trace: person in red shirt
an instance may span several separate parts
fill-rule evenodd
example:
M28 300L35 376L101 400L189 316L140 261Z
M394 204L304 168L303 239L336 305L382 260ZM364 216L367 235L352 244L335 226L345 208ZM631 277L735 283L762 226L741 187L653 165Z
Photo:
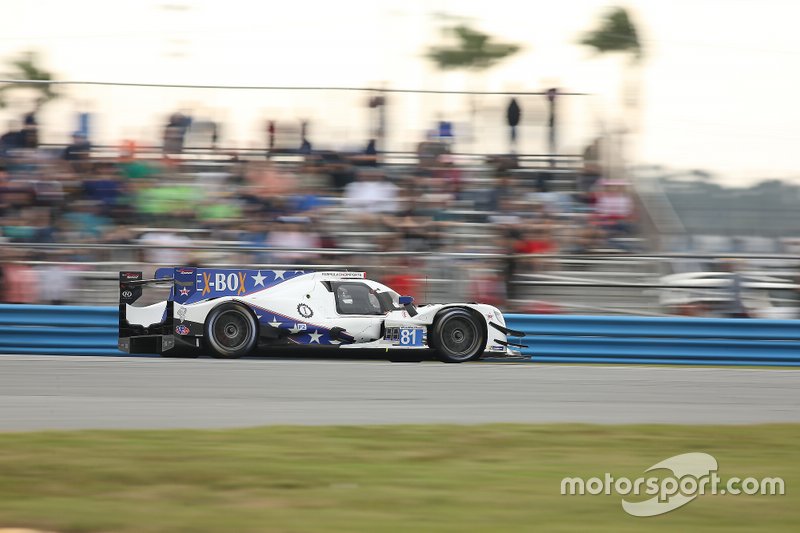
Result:
M514 246L515 253L524 255L533 254L534 256L525 259L524 263L528 266L527 270L535 272L541 271L544 267L544 264L540 257L534 257L539 255L555 253L557 250L557 245L552 236L552 231L550 227L547 223L535 223L527 228L524 233L522 239L517 241Z

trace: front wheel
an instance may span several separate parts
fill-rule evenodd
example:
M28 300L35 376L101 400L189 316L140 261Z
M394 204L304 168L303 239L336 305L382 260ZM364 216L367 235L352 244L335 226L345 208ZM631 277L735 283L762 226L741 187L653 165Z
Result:
M218 358L233 359L249 354L257 345L258 334L257 324L253 316L247 308L239 304L233 303L227 303L214 308L207 317L204 328L206 341L213 352L212 356Z
M476 319L473 314L463 309L451 309L442 313L435 321L431 333L431 345L435 350L439 359L444 362L459 363L476 359L483 353L485 346L484 334L483 329Z

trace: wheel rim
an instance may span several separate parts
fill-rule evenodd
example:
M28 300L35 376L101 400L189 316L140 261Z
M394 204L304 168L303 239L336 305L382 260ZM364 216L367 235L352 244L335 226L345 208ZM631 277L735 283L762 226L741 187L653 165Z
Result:
M458 317L447 320L442 326L442 342L446 350L455 358L472 356L479 340L479 334L477 326L470 320Z
M220 346L227 350L234 351L241 348L247 344L250 336L250 321L241 313L237 311L228 311L220 315L216 321L213 328L214 338Z

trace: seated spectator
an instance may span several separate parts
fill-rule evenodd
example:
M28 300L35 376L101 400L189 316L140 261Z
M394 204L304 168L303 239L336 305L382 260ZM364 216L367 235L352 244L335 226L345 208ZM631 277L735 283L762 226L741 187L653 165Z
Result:
M494 185L488 194L483 198L479 199L477 203L478 207L482 208L489 211L499 211L503 200L513 197L513 182L511 174L507 172L502 172L495 175Z
M271 250L271 255L275 261L288 264L296 263L309 262L317 256L304 250L320 248L320 240L318 236L309 226L310 220L304 217L282 217L278 219L279 224L269 235L267 239L268 247L279 250Z
M407 207L394 216L388 216L384 218L384 225L399 236L405 251L429 251L436 246L438 239L437 229L432 218L417 206L414 198L409 198Z
M289 173L282 171L276 166L269 162L263 163L248 163L245 172L245 182L259 192L271 196L285 196L290 194L295 191L295 186L293 176Z
M291 209L295 213L304 213L331 206L333 203L330 199L312 192L307 192L309 193L294 195L288 199Z
M89 162L91 155L91 145L86 137L85 133L77 131L72 134L72 141L64 150L61 157L70 164L75 172L81 173L89 170Z
M233 221L240 220L243 206L241 201L237 198L234 191L230 190L226 190L217 194L212 198L206 198L196 206L196 218L207 226L215 226Z
M161 231L152 231L141 236L137 241L144 247L144 255L145 261L153 265L166 266L173 266L186 265L191 255L191 250L192 240L184 234L167 230Z
M133 197L138 215L151 224L155 222L166 222L193 218L197 211L197 206L203 201L205 190L188 184L172 183L157 184L155 180L147 179L140 179L133 186Z
M34 268L37 276L40 281L38 302L53 305L62 305L68 302L72 291L77 287L79 278L77 273L80 269L79 265L70 262L70 250L55 250L50 253L49 262L38 265Z
M132 180L152 178L158 174L160 170L158 166L154 163L140 160L136 158L137 147L135 142L126 139L121 146L119 159L117 162L117 167L122 175L127 179Z
M441 155L450 153L450 149L449 144L439 141L433 139L433 136L429 136L427 140L419 143L417 147L417 152L418 164L420 169L430 169L436 166L437 160Z
M24 252L12 248L4 251L4 263L0 265L3 283L0 289L0 301L7 303L28 304L38 302L38 279L35 271L28 265L23 262L28 258Z
M469 274L469 294L470 301L475 301L500 307L506 305L505 283L500 272L498 272L486 265L477 264L468 270Z
M601 138L597 138L585 148L583 155L583 167L577 179L576 187L580 199L585 202L588 201L588 195L603 174L601 163L601 156L602 142Z
M32 186L36 204L42 206L60 207L65 200L67 195L64 187L65 182L51 177L43 176L44 179L39 179L32 183Z
M397 211L397 186L385 179L380 171L366 170L360 170L358 180L347 185L344 192L344 205L354 213L366 213L370 214L393 213Z
M24 138L17 122L12 120L9 125L9 129L0 138L0 158L8 157L10 153L24 146Z
M20 243L29 242L35 242L37 235L37 228L32 222L29 213L32 208L25 210L21 210L7 214L0 222L0 230L3 237L9 242L16 242Z
M401 296L412 296L417 304L426 303L419 300L420 292L420 285L417 276L411 273L417 271L413 266L411 259L407 257L400 257L392 260L394 267L388 270L390 273L382 277L380 281L391 288Z
M596 197L592 222L597 226L605 231L608 239L627 236L633 233L634 203L632 198L626 189L626 183L619 181L606 181L601 184L601 188Z
M87 200L82 200L73 204L73 210L63 216L64 219L78 235L78 239L83 241L88 240L97 240L103 235L107 228L112 225L111 220L102 214L98 203Z
M178 112L171 114L164 128L163 137L163 151L166 156L170 155L181 154L183 151L186 134L189 127L192 121L191 117Z
M520 224L523 219L523 214L519 209L519 204L512 196L504 196L499 199L499 205L495 214L489 216L488 220L491 224L503 227L508 226L514 226Z
M320 172L327 174L329 181L336 191L342 191L351 183L357 180L355 168L350 161L344 158L336 152L329 151L321 152L317 155L320 168Z
M120 176L112 165L107 163L97 165L95 169L96 175L88 179L83 182L84 197L98 205L101 213L106 216L112 215L115 209L121 200L125 191L125 188Z
M448 193L459 200L463 183L462 172L456 165L452 155L448 154L442 154L437 159L436 165L433 170L433 176L439 190Z
M526 228L523 232L522 239L515 243L515 253L530 256L524 259L524 264L528 265L528 269L533 272L537 272L543 269L544 264L539 255L553 253L557 251L557 245L552 236L552 229L548 223L534 223Z

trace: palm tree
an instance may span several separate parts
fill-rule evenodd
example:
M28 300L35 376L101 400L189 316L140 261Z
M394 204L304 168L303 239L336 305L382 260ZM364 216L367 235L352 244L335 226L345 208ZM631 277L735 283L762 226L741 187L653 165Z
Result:
M14 71L7 73L5 77L15 80L25 80L6 84L0 87L0 108L6 107L5 95L8 91L16 89L33 89L39 93L37 100L37 107L45 103L58 97L59 93L55 91L52 83L30 83L33 82L48 82L53 80L52 74L40 67L36 53L32 52L23 53L20 58L13 60L10 64L14 67Z
M639 63L643 58L643 52L637 30L625 8L615 7L606 13L599 27L586 33L580 40L580 44L592 47L599 54L617 52L629 53L633 63Z
M491 36L468 26L464 23L460 23L453 26L443 28L442 33L449 38L455 38L455 44L440 46L431 46L425 55L442 71L463 70L475 73L487 70L502 60L514 54L520 50L520 46L513 43L506 43L494 42ZM476 97L473 93L470 98L472 121L474 126L477 104Z
M585 33L579 40L580 44L593 48L597 54L623 54L629 56L628 72L623 71L623 76L628 79L623 95L625 110L629 116L626 121L628 125L623 125L620 134L637 129L639 110L639 102L641 98L641 85L639 81L641 64L644 58L644 53L638 31L626 9L622 7L615 7L607 11L600 21L598 27ZM622 135L616 140L619 144L617 157L621 162L622 140Z
M486 70L501 60L519 51L519 45L508 43L501 43L491 42L491 36L462 24L443 29L444 34L456 37L456 44L452 46L432 46L426 54L441 70L452 70L461 69L475 71Z

